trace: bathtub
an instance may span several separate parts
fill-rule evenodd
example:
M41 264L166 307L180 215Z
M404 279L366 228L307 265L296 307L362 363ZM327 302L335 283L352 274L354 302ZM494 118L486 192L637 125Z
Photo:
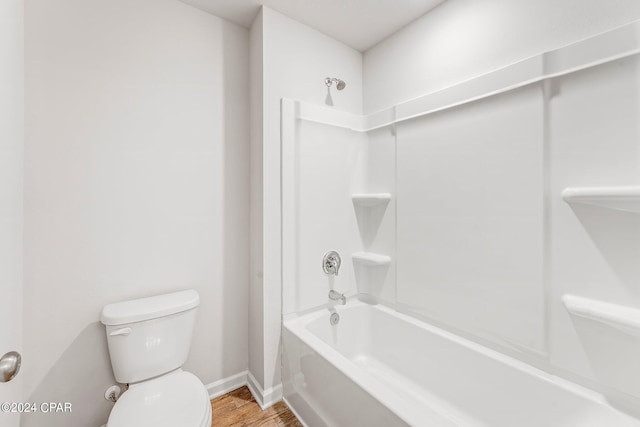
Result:
M460 426L551 427L562 426L597 427L640 426L640 420L629 416L609 405L600 395L497 352L486 348L381 305L371 305L358 301L349 301L348 305L336 308L341 318L337 325L331 326L326 308L300 316L285 316L283 327L283 381L285 400L306 426Z

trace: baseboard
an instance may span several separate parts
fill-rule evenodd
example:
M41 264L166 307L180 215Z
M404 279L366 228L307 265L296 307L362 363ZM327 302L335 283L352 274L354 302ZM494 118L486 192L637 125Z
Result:
M281 383L264 391L251 372L247 372L247 385L259 406L264 410L276 403L282 400L283 396Z
M222 379L206 385L207 390L211 399L213 399L243 386L247 383L247 379L248 371L244 371L239 373Z
M222 379L206 385L207 390L211 399L215 398L246 385L249 389L260 407L264 410L276 403L282 400L283 396L281 383L266 390L263 390L259 383L249 371L244 371L239 373Z

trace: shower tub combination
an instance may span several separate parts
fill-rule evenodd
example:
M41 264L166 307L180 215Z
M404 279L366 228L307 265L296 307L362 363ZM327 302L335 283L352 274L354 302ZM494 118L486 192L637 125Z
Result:
M338 325L329 325L329 311L325 308L301 316L289 315L284 320L283 338L286 351L284 356L285 398L301 420L310 426L472 426L510 427L571 426L590 427L613 426L619 427L640 426L640 421L613 408L599 395L567 381L545 373L524 363L464 339L381 305L372 305L355 300L338 309L341 319Z
M542 100L535 102L534 120L542 121L538 110L544 106L558 108L558 102L549 104L545 82L594 67L621 60L605 70L634 70L640 54L640 21L603 35L525 60L500 70L368 116L357 116L293 100L282 100L283 313L283 390L286 401L302 421L309 426L475 426L506 427L573 426L586 427L617 426L640 426L636 400L611 404L603 395L541 370L505 354L436 327L392 307L402 307L409 302L398 299L398 293L375 293L381 287L371 286L374 273L353 284L341 274L338 290L350 286L348 295L361 295L336 308L340 322L331 322L325 294L335 283L325 284L317 274L314 256L343 236L330 236L331 240L312 241L301 225L301 218L314 212L308 205L321 211L329 203L335 209L338 204L323 196L325 187L341 190L344 183L322 183L321 187L300 189L301 176L309 178L320 160L333 164L342 160L349 167L357 156L345 160L331 153L325 144L336 143L333 127L363 133L387 127L450 108L524 88ZM316 149L301 156L298 124L303 121L326 125L327 134L313 137L307 145ZM614 378L626 386L618 389L636 398L632 358L626 361L631 368ZM395 259L365 258L371 268L390 268L390 277L395 274ZM623 313L614 312L617 323L638 325L634 319L618 319ZM348 218L350 205L342 204L340 217ZM573 310L579 315L600 321L599 317ZM549 295L557 304L550 308L559 308L558 295ZM396 290L407 284L392 282ZM619 361L616 349L610 361ZM349 192L339 195L349 201Z

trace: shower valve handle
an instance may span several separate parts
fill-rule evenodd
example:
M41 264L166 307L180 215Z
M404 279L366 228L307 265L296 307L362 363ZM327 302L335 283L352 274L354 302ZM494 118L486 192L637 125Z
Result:
M324 255L322 264L325 274L338 276L339 268L340 270L341 260L340 255L335 251L329 251Z

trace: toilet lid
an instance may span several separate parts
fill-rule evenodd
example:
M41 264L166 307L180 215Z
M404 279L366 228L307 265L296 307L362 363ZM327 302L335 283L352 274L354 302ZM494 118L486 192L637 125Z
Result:
M178 371L158 378L133 385L120 397L110 414L107 427L174 427L178 426L191 427L201 427L207 418L210 402L206 389L200 380L193 374L182 371Z

